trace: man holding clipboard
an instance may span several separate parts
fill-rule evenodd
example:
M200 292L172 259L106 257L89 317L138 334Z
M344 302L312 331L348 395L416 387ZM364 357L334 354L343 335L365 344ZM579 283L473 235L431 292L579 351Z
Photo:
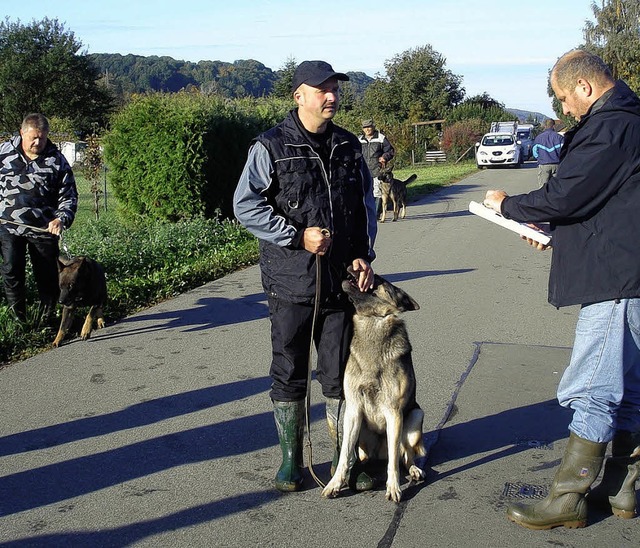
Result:
M624 82L614 80L609 69L600 58L583 50L573 50L562 56L551 70L550 84L566 115L572 115L579 122L566 135L557 172L544 187L524 195L508 196L501 190L488 190L483 203L506 218L525 223L550 222L552 227L551 246L526 237L530 244L541 250L553 247L549 284L549 302L557 307L581 304L571 360L559 384L557 397L560 405L573 409L569 440L560 466L555 475L547 498L533 505L513 504L507 510L509 520L531 529L549 529L556 526L583 527L587 524L587 504L607 507L617 517L630 518L637 514L635 484L640 474L640 212L640 100ZM612 458L607 460L602 482L588 494L601 469L607 444L612 441Z

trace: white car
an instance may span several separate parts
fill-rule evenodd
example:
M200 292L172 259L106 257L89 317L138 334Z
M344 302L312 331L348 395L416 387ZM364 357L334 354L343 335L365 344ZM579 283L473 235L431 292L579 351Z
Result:
M523 160L521 144L512 133L495 132L485 134L480 142L476 143L476 161L478 169L482 169L492 166L505 166L520 167Z

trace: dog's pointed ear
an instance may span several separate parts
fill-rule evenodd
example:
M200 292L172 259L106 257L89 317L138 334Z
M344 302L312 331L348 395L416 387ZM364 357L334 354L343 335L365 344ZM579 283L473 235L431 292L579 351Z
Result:
M411 297L405 292L401 290L402 291L401 310L404 311L412 311L419 310L420 308L419 304Z
M70 264L70 262L63 258L59 256L57 261L58 271L59 272L60 272Z
M407 293L402 289L392 284L391 285L396 293L396 299L397 305L399 310L403 312L410 311L419 310L420 308L419 304Z

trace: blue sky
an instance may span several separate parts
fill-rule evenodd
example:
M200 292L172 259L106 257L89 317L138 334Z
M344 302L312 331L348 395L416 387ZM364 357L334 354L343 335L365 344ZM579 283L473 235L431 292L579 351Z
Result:
M329 61L337 71L361 71L371 76L385 75L384 63L404 51L429 44L447 59L447 68L459 76L468 96L486 92L509 107L552 115L551 102L546 92L548 70L562 53L582 44L585 20L593 20L590 0L539 0L531 2L516 0L392 0L346 1L324 0L313 2L282 0L189 0L184 2L164 0L66 0L27 2L0 0L11 20L26 23L46 17L56 18L72 31L88 53L112 53L167 56L189 61L254 59L275 70L282 67L287 60L323 59Z

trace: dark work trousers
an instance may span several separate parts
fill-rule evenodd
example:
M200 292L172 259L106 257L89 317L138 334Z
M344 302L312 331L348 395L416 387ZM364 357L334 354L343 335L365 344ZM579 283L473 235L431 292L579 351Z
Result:
M273 401L297 401L305 399L308 370L311 330L314 309L313 305L307 304L292 303L269 297L269 308L271 324L272 354L272 362L270 370L272 381L270 396ZM323 396L330 398L342 398L342 381L353 331L353 309L348 302L334 308L321 306L316 321L314 342L317 353L316 377L321 384Z
M26 267L26 256L28 251L40 299L43 306L51 306L56 304L59 294L58 271L57 261L59 253L58 240L54 235L45 237L19 236L11 234L5 231L0 231L0 243L3 262L0 268L5 292L9 306L12 307L19 319L24 320L26 315L25 283Z

